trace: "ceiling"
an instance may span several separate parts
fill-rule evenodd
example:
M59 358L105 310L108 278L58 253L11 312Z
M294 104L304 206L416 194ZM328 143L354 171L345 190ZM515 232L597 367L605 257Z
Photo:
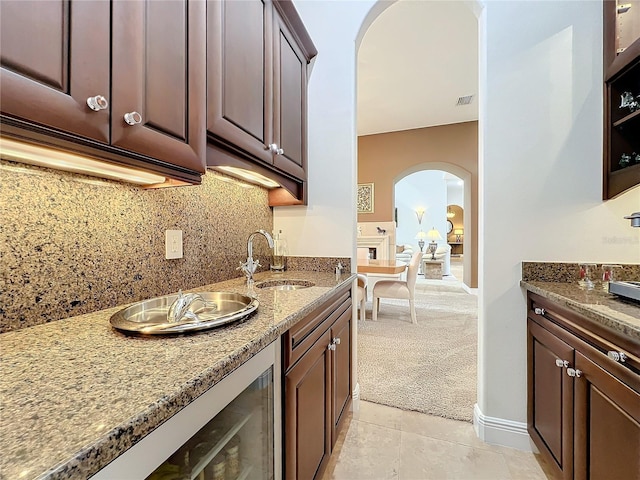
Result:
M358 135L365 135L477 120L478 116L477 92L478 88L478 30L477 19L465 2L428 0L400 0L386 9L373 23L364 35L358 54L358 80L357 93ZM464 106L455 106L460 96L474 95L472 102Z

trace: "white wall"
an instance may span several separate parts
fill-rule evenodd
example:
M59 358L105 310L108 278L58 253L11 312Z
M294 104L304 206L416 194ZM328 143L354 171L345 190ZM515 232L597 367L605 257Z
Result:
M547 261L640 262L640 229L632 229L622 217L640 209L640 187L610 201L602 202L602 3L598 1L565 2L547 1L487 1L481 23L480 86L480 270L479 407L484 415L521 422L526 422L526 345L525 296L519 284L522 260Z
M414 252L418 250L418 241L414 238L421 229L426 233L434 227L439 231L443 239L436 242L440 245L446 243L446 223L447 189L444 177L444 172L435 170L423 170L405 177L395 184L395 206L398 210L398 222L396 232L396 243L413 245ZM418 206L426 209L420 226L415 211ZM429 240L425 238L425 251Z
M464 209L464 186L461 179L453 180L450 179L446 181L447 185L447 205L456 205Z
M608 202L601 202L602 108L601 1L489 1L481 14L480 33L480 251L479 374L478 405L484 415L517 422L526 422L526 341L525 296L518 284L522 260L555 261L640 262L640 229L632 229L622 217L640 209L640 187ZM374 2L296 0L296 6L319 51L311 77L309 104L309 207L276 208L273 226L287 234L292 255L355 255L356 220L355 207L356 164L355 155L355 40L360 26Z
M296 0L295 5L319 53L314 62L309 84L308 113L308 207L274 207L274 230L282 229L288 240L290 254L296 256L355 256L356 221L356 120L355 116L356 92L356 38L364 18L375 1L334 1Z

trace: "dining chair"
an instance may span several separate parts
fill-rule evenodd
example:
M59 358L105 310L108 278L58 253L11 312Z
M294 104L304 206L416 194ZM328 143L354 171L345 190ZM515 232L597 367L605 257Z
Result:
M362 274L357 274L357 302L359 306L360 314L360 319L364 322L366 318L365 310L367 295L367 276Z
M422 252L418 251L413 254L407 270L406 281L400 280L382 280L377 282L373 289L373 297L372 320L376 322L380 304L380 298L389 298L408 299L410 308L412 323L417 324L414 299L415 293L415 286L420 263L422 259Z

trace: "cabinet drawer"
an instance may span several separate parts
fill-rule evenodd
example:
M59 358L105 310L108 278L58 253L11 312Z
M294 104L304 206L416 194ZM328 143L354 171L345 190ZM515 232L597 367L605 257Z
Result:
M284 334L283 353L283 361L285 372L298 361L298 360L344 312L351 308L352 304L351 299L351 291L349 287L344 290L340 291L333 297L319 307Z
M594 353L597 352L602 362L612 363L631 371L636 375L640 374L640 344L631 338L558 305L530 292L529 318L547 329L554 328L549 325L557 326L553 333L564 339L569 338L578 340L592 348ZM627 357L623 363L618 363L607 357L608 352L623 352Z

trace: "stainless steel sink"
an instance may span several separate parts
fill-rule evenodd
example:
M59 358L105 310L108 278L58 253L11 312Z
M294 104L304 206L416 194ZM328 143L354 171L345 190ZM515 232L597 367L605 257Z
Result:
M189 307L190 315L183 317L177 321L170 321L168 315L171 307L178 298L177 294L154 298L136 303L114 314L110 319L110 323L114 328L127 332L145 334L174 334L209 329L242 319L253 312L258 308L259 303L255 298L231 292L205 292L199 294L198 300L193 301Z
M256 288L264 289L279 290L295 290L307 288L315 285L314 283L306 281L300 280L294 280L290 279L288 280L282 279L284 280L274 280L266 281L255 284Z

